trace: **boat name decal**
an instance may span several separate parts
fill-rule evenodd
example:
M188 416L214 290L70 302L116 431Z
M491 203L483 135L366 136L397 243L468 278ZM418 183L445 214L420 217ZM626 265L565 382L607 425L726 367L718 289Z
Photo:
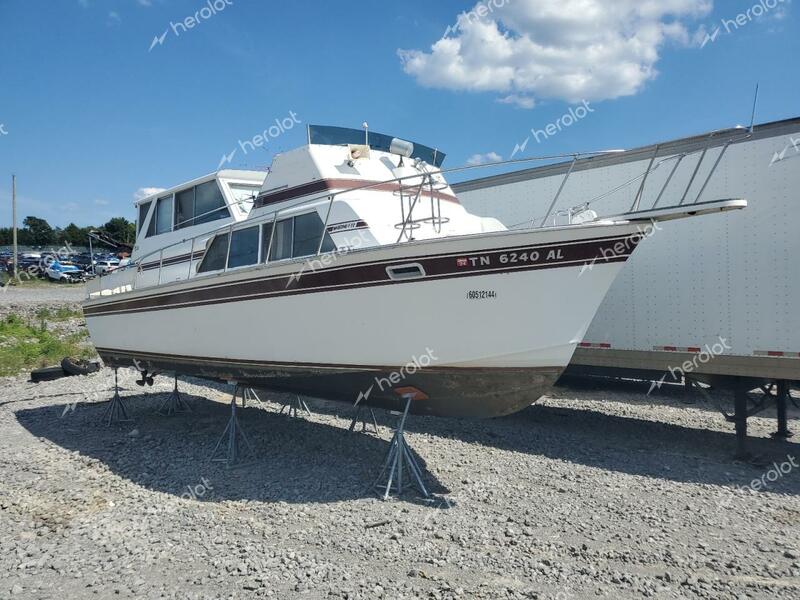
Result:
M352 221L342 222L330 225L326 228L328 233L333 233L369 227L365 221L361 220L350 220Z

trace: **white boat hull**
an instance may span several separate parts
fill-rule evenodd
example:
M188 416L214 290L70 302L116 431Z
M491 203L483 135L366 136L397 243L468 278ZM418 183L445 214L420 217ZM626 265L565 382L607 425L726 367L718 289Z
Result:
M467 236L385 247L336 256L327 265L295 261L265 265L92 300L85 304L88 328L102 358L113 366L130 366L135 358L142 368L234 381L247 385L353 402L357 400L389 408L399 408L402 393L414 394L413 412L442 415L486 417L510 413L531 404L550 387L569 361L615 277L639 240L636 225L618 224ZM386 266L421 264L425 277L396 281L387 276Z

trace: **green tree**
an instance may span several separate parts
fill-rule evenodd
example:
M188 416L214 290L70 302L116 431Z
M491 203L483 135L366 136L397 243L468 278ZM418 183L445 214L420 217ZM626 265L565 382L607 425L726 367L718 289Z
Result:
M56 242L53 229L46 220L32 216L27 216L23 222L23 228L20 233L25 240L23 243L36 246L48 245Z
M102 230L111 237L120 242L133 243L136 235L135 224L122 217L115 217L102 226Z
M87 232L86 228L82 228L73 223L71 223L65 227L62 233L62 242L74 246L83 246L87 244Z

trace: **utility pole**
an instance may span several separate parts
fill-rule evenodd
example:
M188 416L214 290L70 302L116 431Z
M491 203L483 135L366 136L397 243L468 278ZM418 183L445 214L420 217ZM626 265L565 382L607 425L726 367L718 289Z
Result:
M16 176L12 173L12 218L13 240L13 274L15 278L19 279L18 268L18 248L17 227L16 204Z

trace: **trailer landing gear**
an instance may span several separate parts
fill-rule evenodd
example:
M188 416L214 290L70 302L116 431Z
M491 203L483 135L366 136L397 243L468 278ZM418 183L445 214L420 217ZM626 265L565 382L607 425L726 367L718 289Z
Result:
M726 420L734 424L736 437L736 447L735 456L736 460L751 461L753 457L748 449L747 422L748 417L752 416L768 408L771 400L775 402L777 417L777 430L770 435L775 439L784 440L791 438L793 434L788 427L787 406L789 401L795 402L791 397L789 381L780 380L773 384L757 386L751 380L741 379L734 382L734 413L730 414L725 410L717 399L711 395L693 379L686 378L687 386L691 385L711 404L717 407ZM749 391L759 386L764 395L757 399L750 396Z
M777 429L771 437L785 440L791 438L794 434L788 429L787 416L787 402L790 398L790 388L788 382L780 380L777 384L775 400L777 412Z

